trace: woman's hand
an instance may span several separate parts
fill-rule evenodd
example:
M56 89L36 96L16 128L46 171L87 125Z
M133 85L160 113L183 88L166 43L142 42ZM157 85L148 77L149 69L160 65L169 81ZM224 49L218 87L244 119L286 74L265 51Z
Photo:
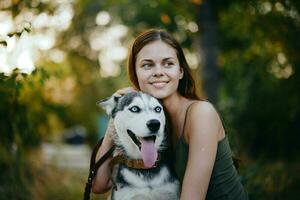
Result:
M128 93L138 91L132 87L125 87L127 88L123 88L116 91L113 95L114 96L119 97L124 95Z

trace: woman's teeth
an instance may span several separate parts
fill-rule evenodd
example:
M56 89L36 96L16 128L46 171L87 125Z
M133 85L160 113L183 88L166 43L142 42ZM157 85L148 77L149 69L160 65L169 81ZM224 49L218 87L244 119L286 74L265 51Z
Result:
M156 88L162 88L168 83L166 82L155 82L151 84Z

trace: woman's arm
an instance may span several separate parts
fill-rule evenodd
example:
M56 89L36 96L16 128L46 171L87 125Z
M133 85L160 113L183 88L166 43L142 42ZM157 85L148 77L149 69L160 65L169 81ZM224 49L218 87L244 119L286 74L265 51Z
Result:
M218 136L220 135L220 131L224 131L220 120L218 114L213 106L208 102L199 102L191 106L193 107L187 115L186 130L184 131L186 140L189 144L189 152L187 165L183 181L181 196L180 200L204 200L206 196L207 191L213 168L215 160L217 150L218 140Z
M110 178L110 171L109 164L112 158L113 157L109 157L100 167L97 172L97 174L92 184L92 192L95 193L104 193L111 189L112 184ZM97 161L112 147L113 143L112 138L115 131L115 130L112 119L110 119L102 144L97 153L95 162L96 161Z

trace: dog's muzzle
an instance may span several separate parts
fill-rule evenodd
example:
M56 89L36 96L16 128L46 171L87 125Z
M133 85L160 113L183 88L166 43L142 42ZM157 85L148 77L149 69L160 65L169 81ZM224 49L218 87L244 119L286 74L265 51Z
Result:
M137 137L132 131L128 130L127 131L128 134L132 140L139 148L140 150L141 148L141 143L139 139ZM153 140L154 143L156 139L156 135L150 135L152 136L143 137L144 140Z
M127 131L130 137L137 146L139 148L142 160L143 160L144 165L146 168L150 168L154 166L156 161L158 157L158 153L156 147L155 149L155 145L156 135L152 135L144 137L137 137L132 131L128 130Z
M137 146L138 146L140 150L141 148L141 143L140 141L136 136L131 130L127 130L127 132L129 136L136 145ZM156 135L150 135L152 136L143 137L144 140L153 140L154 143L156 139Z
M154 143L156 139L156 135L160 128L160 121L156 119L150 119L146 124L152 135L141 138L138 138L132 131L128 129L127 132L130 137L135 144L141 149L141 142L140 140L142 139L147 141L151 141L151 139Z

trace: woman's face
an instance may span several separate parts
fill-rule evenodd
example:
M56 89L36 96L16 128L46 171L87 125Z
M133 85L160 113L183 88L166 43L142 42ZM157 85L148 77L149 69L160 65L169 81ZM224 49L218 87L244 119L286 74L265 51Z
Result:
M176 93L178 87L179 81L183 76L183 71L180 67L176 52L174 48L163 42L158 40L148 44L141 49L137 56L135 65L136 73L140 89L144 92L148 93L155 97L159 99L163 99L168 97Z

